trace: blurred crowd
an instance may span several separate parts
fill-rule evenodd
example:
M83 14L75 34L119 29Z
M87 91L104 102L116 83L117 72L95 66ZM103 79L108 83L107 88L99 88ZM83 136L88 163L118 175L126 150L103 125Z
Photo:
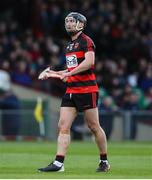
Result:
M106 97L110 98L108 105L113 108L117 108L137 110L140 109L152 109L152 4L151 0L122 0L124 1L116 0L76 0L64 0L60 1L50 0L39 0L35 1L31 1L32 5L32 12L29 13L29 24L24 24L23 22L27 18L19 15L26 10L18 8L18 13L14 12L8 17L0 18L0 69L5 70L10 73L12 81L21 85L50 93L57 96L61 96L64 92L66 85L59 80L53 79L46 81L39 81L37 78L39 73L44 69L49 66L56 70L63 69L65 64L64 49L66 44L69 39L64 29L64 19L67 14L72 11L78 11L86 16L88 20L87 27L85 31L94 41L96 48L96 71L97 81L100 88L100 99L103 103L102 106L106 105L107 101Z

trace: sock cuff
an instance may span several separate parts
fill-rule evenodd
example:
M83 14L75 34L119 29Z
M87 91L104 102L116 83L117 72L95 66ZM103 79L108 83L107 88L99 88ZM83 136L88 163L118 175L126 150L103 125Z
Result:
M63 155L56 155L56 156L55 160L60 162L63 163L64 161L65 156Z
M106 153L104 154L100 154L100 160L107 160L107 154Z

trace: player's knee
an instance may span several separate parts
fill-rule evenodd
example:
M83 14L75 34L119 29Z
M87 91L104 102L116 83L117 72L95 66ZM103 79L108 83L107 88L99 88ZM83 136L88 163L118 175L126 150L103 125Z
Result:
M96 123L90 123L92 124L88 124L88 126L91 131L91 132L96 133L99 129L100 128L98 124Z
M63 122L59 122L58 124L58 128L60 133L65 133L63 134L68 133L70 132L70 128L67 124Z

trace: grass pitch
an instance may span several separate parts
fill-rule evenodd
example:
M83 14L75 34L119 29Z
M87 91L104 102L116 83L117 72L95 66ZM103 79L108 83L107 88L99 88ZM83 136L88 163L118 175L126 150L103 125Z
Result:
M37 171L37 168L45 166L53 159L56 151L56 144L52 142L0 142L0 178L23 179L30 179L34 178L39 179L59 179L57 178L66 179L84 179L91 179L120 178L137 178L135 179L144 178L152 178L152 143L144 142L108 142L108 152L109 161L111 165L111 170L107 173L95 173L98 163L98 151L94 142L72 142L69 149L68 154L65 161L65 172L41 173Z

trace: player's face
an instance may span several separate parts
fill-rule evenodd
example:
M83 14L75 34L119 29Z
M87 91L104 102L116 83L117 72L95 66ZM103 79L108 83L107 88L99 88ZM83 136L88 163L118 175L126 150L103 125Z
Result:
M65 20L65 28L68 33L72 33L76 32L76 20L72 17L67 17Z

